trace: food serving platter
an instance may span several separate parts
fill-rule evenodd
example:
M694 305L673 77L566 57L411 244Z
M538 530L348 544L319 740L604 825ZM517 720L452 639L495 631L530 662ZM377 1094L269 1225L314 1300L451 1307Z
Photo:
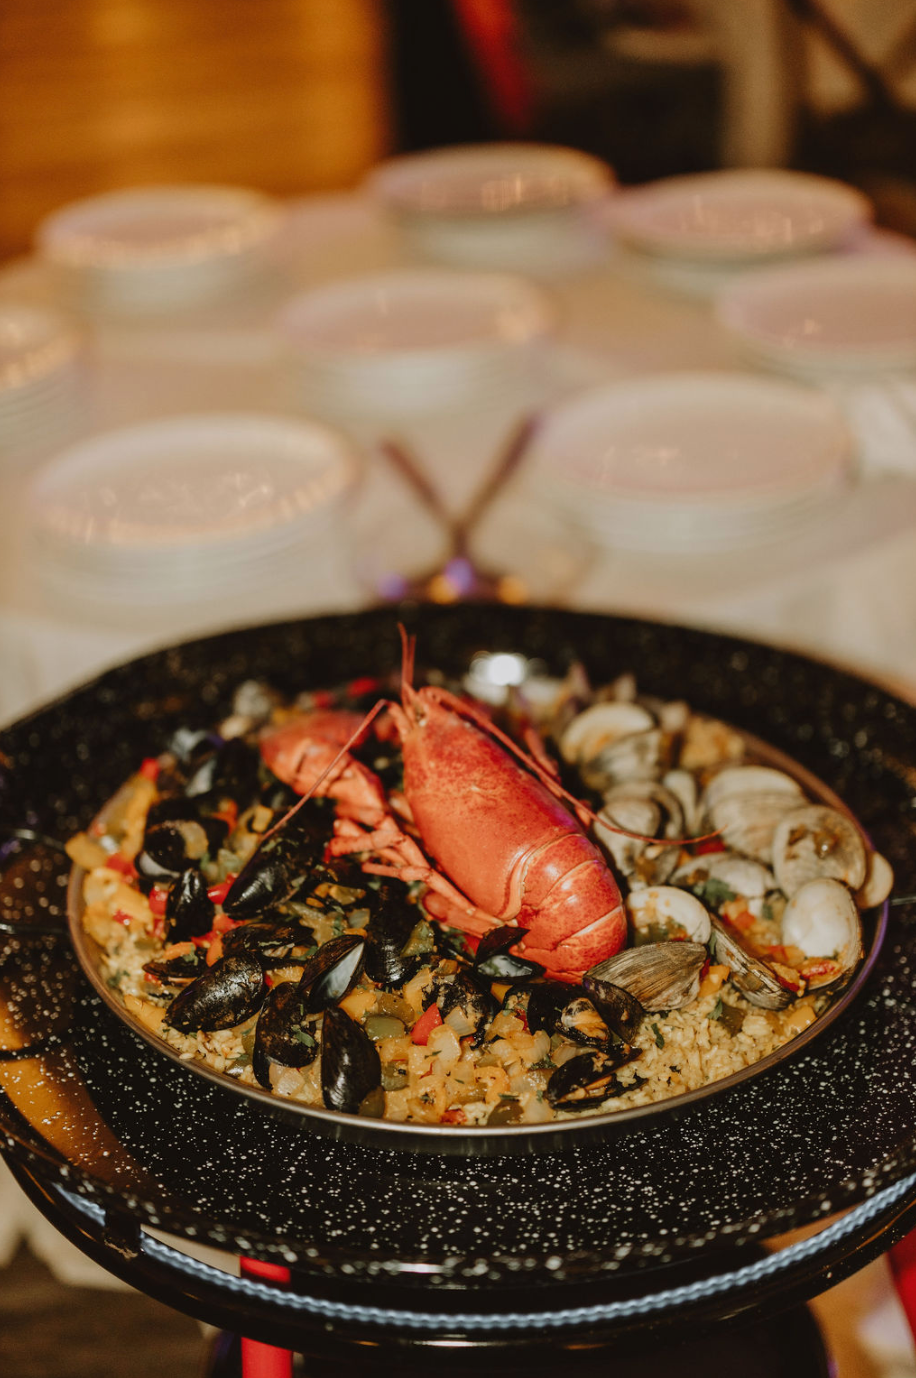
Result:
M0 914L10 933L0 965L0 1029L7 1059L0 1063L0 1120L8 1152L69 1189L178 1234L332 1273L413 1282L433 1276L470 1287L519 1279L557 1283L657 1267L812 1222L903 1179L916 1163L916 1076L913 972L916 938L909 908L897 905L887 938L857 997L822 1035L754 1078L652 1123L572 1136L567 1146L529 1141L526 1159L499 1149L493 1156L465 1156L378 1146L376 1124L354 1142L321 1138L172 1063L137 1038L82 979L66 941L40 928L61 927L69 865L43 838L62 839L89 821L124 778L181 723L209 725L225 711L237 683L256 674L287 693L393 669L400 658L394 611L247 629L164 651L111 672L5 732L0 823L30 835L7 846ZM558 611L472 607L401 610L419 639L422 664L459 675L479 650L514 650L558 670L580 657L597 683L632 669L645 692L683 696L697 709L733 722L791 756L839 795L895 867L897 896L912 894L916 710L855 677L773 648L661 625Z

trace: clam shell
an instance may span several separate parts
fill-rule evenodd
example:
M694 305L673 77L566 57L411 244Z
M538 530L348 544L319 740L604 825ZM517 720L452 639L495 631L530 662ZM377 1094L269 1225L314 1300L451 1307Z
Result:
M882 904L890 895L894 881L894 874L889 862L879 852L869 852L867 858L866 880L856 893L855 900L860 909L866 909Z
M691 886L700 884L709 879L718 880L736 894L749 899L762 899L767 893L775 888L775 879L768 867L748 857L727 851L716 853L709 853L693 858L676 869L671 883Z
M792 776L775 768L758 765L727 766L716 773L707 784L703 798L703 804L707 814L711 814L721 801L731 795L771 795L776 794L793 795L804 798L802 788Z
M809 881L799 888L786 907L782 923L783 944L799 948L808 958L834 957L840 968L840 973L807 974L809 988L817 988L835 984L837 980L847 978L863 956L861 928L854 898L846 886L836 879L822 878Z
M579 761L579 769L583 780L589 788L603 792L623 782L649 780L658 777L666 764L666 749L669 738L660 727L653 726L646 730L629 734L607 745L593 756Z
M724 795L707 814L711 827L720 832L726 847L768 865L771 861L774 835L778 826L785 817L789 795L784 791L771 792L731 793ZM803 796L796 796L801 801Z
M634 703L621 701L607 701L593 704L573 718L562 734L559 745L564 759L571 764L590 760L613 743L632 734L643 732L654 726L654 719L646 709Z
M788 1006L795 997L794 993L783 985L770 967L745 947L737 933L727 928L717 919L712 917L714 959L729 966L732 983L738 988L750 1003L768 1009L779 1010Z
M700 974L707 957L706 947L697 942L660 942L628 949L596 965L583 978L584 988L590 989L590 982L608 982L627 991L648 1011L682 1008L695 998L699 988Z
M841 812L824 805L811 805L794 810L785 816L774 832L772 847L773 866L778 884L789 897L793 895L810 880L829 878L844 882L853 892L862 886L866 878L867 860L865 844L855 824Z
M699 899L686 890L671 886L651 886L631 892L625 903L636 934L645 933L653 928L662 929L671 941L685 937L695 943L706 944L710 936L711 926L709 913Z

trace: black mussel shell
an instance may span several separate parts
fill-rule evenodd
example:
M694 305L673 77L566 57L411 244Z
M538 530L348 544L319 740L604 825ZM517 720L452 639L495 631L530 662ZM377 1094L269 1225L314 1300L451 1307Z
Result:
M233 1027L257 1012L264 1000L267 988L260 963L250 955L222 957L176 997L169 1007L166 1016L166 1023L181 1033L212 1031Z
M219 734L209 729L195 729L185 725L176 729L167 743L167 750L185 767L195 764L216 751L222 743L223 739Z
M453 979L441 982L438 988L437 1003L444 1022L454 1010L459 1009L469 1027L468 1033L460 1033L459 1036L472 1036L475 1047L483 1038L489 1021L498 1009L498 1005L489 992L480 986L470 972L460 969Z
M355 985L363 970L367 945L363 934L346 934L330 940L321 946L303 969L299 984L300 988L307 993L306 1001L308 1013L316 1013L339 1003Z
M576 1112L592 1108L626 1092L643 1080L637 1077L631 1085L624 1086L616 1076L617 1070L634 1056L629 1048L623 1054L622 1047L609 1052L597 1050L586 1052L564 1062L550 1077L545 1092L548 1102L556 1109Z
M299 875L296 862L281 836L258 848L242 868L223 900L223 909L230 917L241 920L255 917L267 909L281 903L290 897L298 887Z
M308 1019L304 1006L304 993L296 982L281 982L271 991L257 1021L252 1058L252 1069L257 1080L265 1089L270 1089L270 1063L275 1062L287 1067L300 1068L313 1062L319 1052L319 1022L317 1018Z
M588 993L593 1003L610 1028L624 1041L631 1043L645 1016L645 1011L639 1001L626 990L607 981L592 977L587 974L583 978L583 987Z
M549 1034L556 1032L560 1015L576 988L554 981L548 980L532 985L526 1012L528 1027L531 1032L545 1031Z
M191 775L185 786L185 794L191 799L209 795L230 796L243 808L256 797L259 783L259 754L256 747L239 738L233 738L224 742L215 753L206 758Z
M579 988L574 988L577 992L561 1010L557 1023L557 1031L572 1041L590 1047L607 1050L615 1040L615 1036L590 998Z
M322 1022L321 1055L321 1080L323 1100L326 1107L342 1112L355 1113L369 1094L381 1085L381 1063L378 1050L363 1028L343 1011L333 1006L324 1011Z
M215 905L208 895L207 883L198 869L188 865L180 874L169 890L165 910L165 929L168 940L172 942L186 940L206 934L212 928L215 915Z
M404 956L403 952L417 923L423 917L419 908L408 901L406 887L386 885L378 893L377 901L373 896L373 908L367 932L366 971L372 980L383 986L398 986L414 975L424 961L423 953Z
M273 923L255 919L243 924L222 936L222 952L227 955L249 954L257 957L265 970L280 966L303 965L311 958L289 956L294 947L309 949L315 946L313 931L304 924L286 921Z
M146 818L146 827L147 831L163 823L173 821L186 821L199 820L199 811L195 803L179 795L171 795L155 800L149 807Z
M161 959L144 964L143 970L166 984L170 984L194 980L206 970L206 948L197 945L193 950L168 959Z
M491 930L480 940L472 967L478 975L489 980L512 981L531 980L543 974L545 968L539 964L509 953L508 949L523 939L529 930L506 925Z

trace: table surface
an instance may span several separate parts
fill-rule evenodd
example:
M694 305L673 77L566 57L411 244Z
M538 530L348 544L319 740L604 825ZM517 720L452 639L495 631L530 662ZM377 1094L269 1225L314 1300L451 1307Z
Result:
M862 669L908 690L916 679L916 430L889 396L898 379L861 386L843 401L859 432L859 478L851 494L790 541L725 557L661 557L593 549L563 598L574 605L706 626L781 643ZM138 321L111 318L86 321L89 351L81 434L166 415L215 410L297 412L282 383L272 322L279 303L294 291L356 273L417 263L416 255L369 199L355 192L293 202L273 284L256 297L231 305ZM599 381L683 369L753 370L715 319L705 282L671 284L640 261L597 237L575 271L568 266L544 282L559 308L559 336L523 396L513 395L463 413L415 418L399 425L400 436L420 455L448 504L457 513L466 503L521 413ZM41 590L30 563L24 501L30 480L58 445L6 453L0 457L0 717L5 722L105 667L152 647L221 625L212 613L190 613L165 625L106 625L55 606ZM349 520L354 558L306 588L286 591L261 617L354 608L368 601L358 566L386 529L425 566L444 553L441 531L379 455L380 424L367 420L346 423L364 449L365 479ZM529 504L522 484L496 505L480 530L476 553L483 564L531 563L545 513ZM56 284L39 261L27 258L0 271L0 300L55 302ZM859 250L884 254L915 251L916 246L873 232Z

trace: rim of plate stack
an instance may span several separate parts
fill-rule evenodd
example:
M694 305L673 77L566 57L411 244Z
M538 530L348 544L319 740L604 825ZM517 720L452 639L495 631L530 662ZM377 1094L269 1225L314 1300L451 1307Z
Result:
M516 275L429 268L400 270L349 278L298 295L285 304L276 322L283 349L285 371L298 402L338 416L391 416L424 413L490 400L526 375L535 351L550 337L556 321L552 301L536 284Z
M74 407L78 386L78 367L82 350L82 337L64 315L45 307L25 303L1 302L0 307L0 441L5 445L21 445L42 438L66 424Z
M741 374L695 372L649 376L589 390L548 412L535 438L530 458L532 479L543 496L559 505L582 528L607 547L636 552L701 555L738 550L775 541L813 520L848 487L852 477L852 437L835 403L822 393L793 383Z
M265 268L269 249L282 225L283 211L278 201L256 190L213 185L173 185L120 190L74 202L47 217L38 227L37 244L41 256L57 271L66 290L86 307L119 312L158 312L215 301L251 283Z
M666 178L622 191L610 203L607 219L620 240L647 255L691 261L729 263L756 262L832 248L841 243L853 230L872 220L872 204L863 193L841 181L786 169L729 169Z
M357 455L346 438L320 423L258 413L215 413L172 418L106 432L66 449L46 464L33 483L30 496L31 526L39 572L51 594L88 610L177 609L222 602L246 609L255 598L262 609L270 608L284 574L321 559L328 540L337 540L339 515L358 474Z
M549 268L552 254L564 259L576 250L583 211L610 193L616 185L613 170L598 158L571 147L518 141L454 146L399 156L382 163L366 179L365 188L397 219L421 251L444 261L479 266Z

